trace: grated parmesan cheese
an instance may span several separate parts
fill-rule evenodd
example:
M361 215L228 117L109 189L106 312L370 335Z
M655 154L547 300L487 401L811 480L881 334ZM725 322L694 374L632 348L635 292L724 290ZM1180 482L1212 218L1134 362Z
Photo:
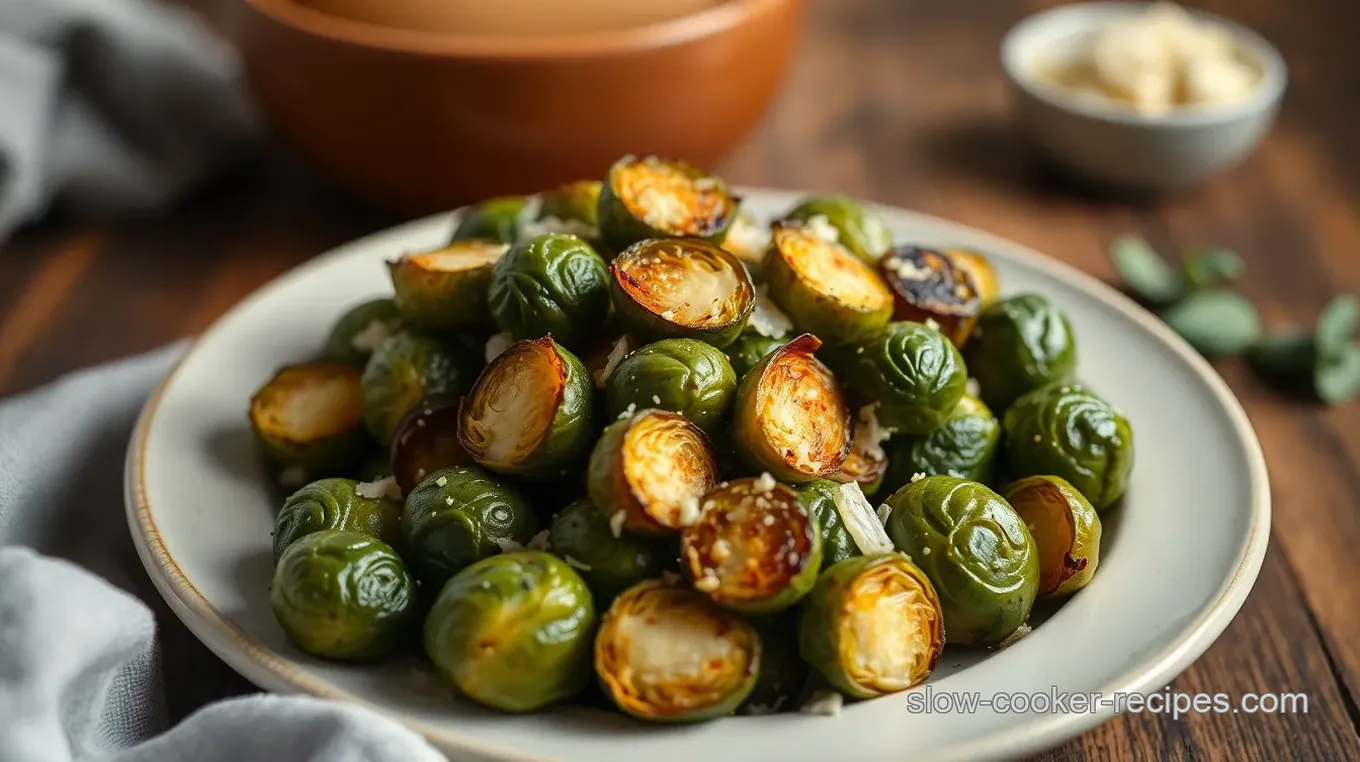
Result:
M925 325L932 330L939 332L941 327L939 322L932 318L926 318Z
M436 484L441 487L448 485L448 480L447 476L441 476L436 480Z
M715 576L705 574L694 582L694 588L702 592L712 592L717 590L720 586L720 580Z
M636 411L636 404L630 402L627 407L618 417L619 420L627 419L633 416Z
M886 458L886 454L882 447L882 443L890 438L892 431L880 425L876 415L877 403L858 408L858 420L854 434L854 443L858 446L871 458L875 460L882 460Z
M915 483L925 478L927 475L923 472L917 472L912 475L911 480L910 478L911 483Z
M595 384L597 388L604 388L609 378L617 366L629 353L629 338L625 335L617 340L613 346L607 358L605 366L595 374Z
M621 538L623 526L626 519L626 513L622 509L614 513L610 518L609 525L612 535L616 538Z
M764 336L777 339L788 335L793 329L792 321L775 303L769 296L767 287L763 284L756 289L753 309L747 324L758 333Z
M377 499L385 497L395 500L400 500L402 496L400 489L393 477L389 476L373 482L359 482L355 488L355 493L362 497L370 499Z
M563 558L567 565L581 571L586 571L588 572L592 570L591 566L575 559L569 555L565 555Z
M799 712L803 714L832 717L839 717L844 703L843 696L838 692L826 690L818 690L800 708Z
M486 343L484 353L485 360L489 363L502 354L514 343L513 336L508 332L500 332L489 337Z
M699 497L694 495L688 495L680 502L678 519L680 526L690 526L696 523L702 514Z
M808 229L817 237L825 241L833 243L839 242L839 229L829 221L825 215L814 215L807 220L805 224Z
M762 472L760 476L753 482L752 489L753 494L764 494L773 490L777 483L773 476L768 472Z
M981 389L979 381L975 378L971 377L967 379L965 389L967 395L974 397L979 397L981 394Z
M373 353L395 333L399 325L396 321L389 321L373 320L351 338L351 346L360 352Z
M839 485L839 489L833 495L833 501L847 531L860 551L867 555L892 552L894 547L875 511L864 496L858 483L853 481Z
M523 550L524 546L518 542L508 538L492 538L492 540L500 549L503 553L507 553L516 551Z
M885 525L891 516L892 508L886 503L879 505L876 511L877 515L881 523Z
M528 542L526 547L534 550L547 551L551 550L549 539L550 535L550 531L545 529L534 535Z
M1028 635L1032 632L1032 627L1027 623L1023 623L990 650L997 651L1007 648Z

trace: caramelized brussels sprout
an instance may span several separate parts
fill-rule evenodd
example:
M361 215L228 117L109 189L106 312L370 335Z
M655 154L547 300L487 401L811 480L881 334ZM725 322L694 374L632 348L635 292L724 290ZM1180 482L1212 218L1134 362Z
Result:
M400 557L388 545L369 535L357 532L327 529L306 535L290 545L278 561L269 590L271 607L281 628L292 642L308 653L325 658L356 661L374 659L393 651L405 636L414 617L415 586Z
M488 305L497 325L518 340L539 338L549 334L566 346L585 344L604 323L610 309L609 276L604 262L588 243L572 235L548 234L520 243L509 250L495 265L488 290Z
M738 390L731 436L738 453L752 468L767 471L782 482L797 483L832 474L840 469L851 448L850 412L834 375L812 355L821 345L816 337L804 333L770 354L744 377Z
M895 490L910 482L914 474L953 476L986 483L991 478L993 461L1001 433L1000 423L979 399L966 394L943 423L925 435L896 437L889 444L889 464L885 484L890 489Z
M1096 510L1084 496L1064 479L1054 476L1032 476L1016 481L1005 488L1004 496L1030 531L1035 542L1039 558L1039 599L1068 596L1085 586L1094 576L1099 560L1099 548L1102 526Z
M593 386L588 372L578 359L549 337L517 342L486 366L462 404L458 433L463 448L479 464L498 473L534 478L551 478L561 476L588 451L594 435L592 405Z
M430 474L441 469L461 465L472 465L473 461L456 437L460 409L456 403L428 403L418 405L410 411L398 427L390 447L388 474L393 476L402 494L408 494Z
M944 625L945 613L927 574L899 552L854 557L834 564L821 576L803 608L799 624L800 655L838 690L853 698L870 698L901 691L925 680L933 670L945 641Z
M309 483L288 497L278 514L273 539L273 554L276 564L288 546L303 537L322 530L333 529L359 532L376 538L391 546L399 542L401 506L399 502L385 495L370 497L356 493L357 482L342 478L328 478Z
M824 195L805 198L784 217L810 226L828 225L836 234L835 240L848 251L870 266L874 266L891 246L891 232L880 216L864 207L859 201L843 195Z
M762 650L759 636L753 627L737 615L722 609L699 593L654 580L638 584L616 598L604 617L593 648L595 668L606 694L624 712L639 719L673 723L703 721L732 713L751 693L758 677Z
M953 262L954 266L967 274L977 295L981 307L985 308L995 301L999 294L998 278L989 260L982 253L969 249L949 248L942 252Z
M739 201L729 193L723 180L684 163L651 156L641 158L626 156L612 166L600 193L598 215L602 236L606 244L615 251L622 251L638 241L653 238L699 238L720 244L737 213Z
M927 323L932 320L940 331L958 347L964 346L979 319L980 299L970 277L944 251L904 245L892 248L879 263L879 271L894 293L894 319Z
M877 403L877 420L882 426L895 432L910 435L925 434L940 425L952 412L965 392L967 373L962 357L956 347L937 331L915 322L892 322L880 333L856 349L846 372L853 388L870 401Z
M891 512L886 528L895 546L917 562L937 591L951 642L986 645L998 643L1026 621L1036 596L1039 576L1039 557L1035 543L1019 516L1002 497L978 482L942 475L932 476L907 484L888 499Z
M838 244L821 237L813 228L794 222L778 222L773 226L772 245L766 255L762 271L771 296L801 330L814 334L829 344L847 344L859 341L877 332L891 319L893 307L892 293L874 270Z
M609 601L625 589L646 579L658 577L666 568L668 557L674 557L674 549L667 550L663 545L626 534L614 535L603 511L587 498L580 498L559 512L553 520L549 536L549 544L553 552L575 568L590 588L598 604Z
M442 342L429 336L404 330L385 342L372 356L364 369L361 383L363 419L368 429L381 444L390 445L398 427L409 412L421 404L457 400L470 386L478 366L477 358L459 345Z
M360 372L352 366L330 361L297 365L283 368L252 397L249 410L250 423L268 458L283 466L298 466L312 473L341 473L361 460L365 452L366 440L362 426Z
M680 414L648 408L609 425L594 447L588 469L588 488L591 499L612 522L620 521L630 531L650 537L670 536L697 518L693 504L715 484L717 467L709 440L697 426Z
M681 531L681 559L695 587L721 606L746 614L763 614L789 608L810 591L822 564L821 537L815 514L808 510L792 489L765 476L733 480L711 491L703 498L700 517Z
M539 214L539 221L551 218L568 222L576 222L598 231L599 224L598 207L602 186L601 182L594 180L581 180L564 184L543 194Z
M510 543L522 546L537 532L537 522L532 508L519 491L476 466L456 466L434 472L417 486L406 498L402 519L406 556L426 584L437 586L462 569L479 560L498 554Z
M345 312L334 324L324 347L324 355L327 360L353 365L362 369L373 352L384 342L402 328L402 322L393 299L383 298L362 303Z
M567 563L543 551L518 551L481 560L460 572L444 585L424 624L424 648L440 673L464 695L484 705L510 712L528 712L581 692L590 680L591 638L597 619L595 606L583 580Z
M862 493L867 497L875 495L882 486L889 467L889 460L882 443L887 433L881 433L873 406L865 406L860 409L854 426L851 450L839 471L831 475L830 479L842 483L856 482L860 485Z
M646 340L674 337L699 339L720 348L732 343L742 331L754 306L755 292L748 273L735 257L715 244L696 239L648 239L634 244L617 256L610 265L613 299L624 326Z
M967 349L968 369L979 383L984 401L995 410L1004 412L1019 397L1044 385L1071 379L1076 367L1075 344L1067 317L1045 298L1036 294L1023 294L996 302L982 313L973 339Z
M752 618L751 623L757 632L761 645L758 679L752 691L737 713L747 715L764 715L778 712L783 708L792 708L807 681L810 666L799 655L797 609L790 609L772 615Z
M668 339L644 346L628 356L617 365L606 386L606 407L611 418L617 418L632 409L656 408L680 413L701 428L716 435L725 421L737 391L737 378L723 353L704 342L691 339Z
M746 209L740 209L723 242L722 247L734 255L746 268L754 282L762 282L762 260L769 246L771 237L769 226L758 222Z
M836 482L825 479L816 479L793 487L804 507L816 517L821 537L823 571L836 562L862 554L841 518L835 497L841 486Z
M741 379L764 358L787 342L786 338L771 338L749 330L739 336L734 343L725 348L725 353L737 379Z
M461 218L452 237L453 241L476 239L496 241L506 244L513 244L519 236L519 232L529 212L528 198L521 196L504 196L486 200L469 209Z
M1007 461L1014 476L1054 475L1063 478L1076 488L1100 511L1114 503L1125 491L1134 460L1133 432L1127 419L1106 402L1084 387L1059 383L1040 388L1018 399L1004 415L1003 426Z
M419 328L435 331L446 332L490 324L487 308L487 294L494 267L508 249L509 245L489 240L472 239L454 241L443 248L425 253L408 254L387 264L395 292L395 304L404 321Z

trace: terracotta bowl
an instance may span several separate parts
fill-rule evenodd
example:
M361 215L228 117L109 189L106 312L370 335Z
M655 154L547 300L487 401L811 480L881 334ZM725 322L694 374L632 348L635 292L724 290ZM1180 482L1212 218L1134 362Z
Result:
M802 0L733 0L681 18L630 29L528 37L455 35L379 26L329 15L288 0L245 0L237 34L250 86L273 129L316 167L359 194L382 205L412 211L448 208L496 194L534 192L575 178L602 177L610 162L627 153L651 153L682 158L702 166L712 164L753 129L775 92L795 44L802 14Z

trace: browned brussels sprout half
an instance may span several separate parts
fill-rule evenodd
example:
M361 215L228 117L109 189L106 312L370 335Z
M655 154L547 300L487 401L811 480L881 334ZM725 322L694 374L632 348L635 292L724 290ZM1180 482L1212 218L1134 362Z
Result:
M684 529L681 536L681 559L696 589L726 608L749 614L771 613L794 605L811 589L822 563L821 535L815 515L800 501L797 493L765 474L760 477L733 480L705 495L698 521Z
M963 347L977 322L981 302L970 276L942 251L905 245L892 248L880 261L879 270L893 291L895 299L894 319L932 324L958 347Z
M649 239L637 243L620 253L610 265L614 303L621 318L630 331L646 339L683 338L699 339L719 348L732 343L744 328L755 303L755 291L747 271L734 256L716 245L697 239Z
M739 200L731 195L722 180L687 164L651 156L641 158L627 156L615 163L610 169L599 198L598 218L604 243L615 251L621 251L639 241L650 238L683 237L701 238L720 244L737 213Z
M358 463L364 456L366 441L362 426L360 372L352 366L340 363L322 362L291 366L282 369L252 397L248 418L269 459L284 466L297 466L314 475L337 474Z
M801 330L814 334L829 344L837 345L851 343L877 332L891 319L893 306L892 293L873 269L837 243L821 236L815 229L797 222L785 221L773 225L772 245L765 257L762 271L771 296Z
M836 473L849 455L852 435L849 409L834 376L812 353L821 346L817 337L803 334L771 353L744 377L737 393L732 434L737 451L752 468L767 471L781 481L797 483Z
M390 448L390 473L395 479L403 494L409 495L414 488L430 474L441 469L459 465L472 465L473 459L463 448L457 437L459 412L457 403L424 403L413 409L398 427Z
M588 488L592 500L608 517L613 527L621 526L641 535L655 537L670 535L697 519L697 500L716 483L717 466L709 440L698 427L680 414L650 408L608 426L592 452L588 472Z
M1097 568L1102 525L1095 509L1083 495L1064 479L1054 476L1032 476L1013 482L1004 491L1004 496L1027 526L1035 542L1039 556L1039 598L1055 598L1070 595L1085 586L1092 578Z
M989 260L982 253L969 249L948 248L944 250L944 254L954 263L955 267L967 274L979 299L980 307L985 308L999 297L999 285L996 273Z
M595 669L608 696L625 713L643 720L674 723L703 721L732 713L750 694L757 680L762 647L756 630L736 614L724 610L699 593L654 580L638 584L621 594L611 605L596 636L594 652Z
M508 245L496 241L472 239L454 241L442 249L418 254L408 254L387 264L393 284L397 309L406 322L426 330L446 332L491 324L487 303L487 293L495 263L506 253Z

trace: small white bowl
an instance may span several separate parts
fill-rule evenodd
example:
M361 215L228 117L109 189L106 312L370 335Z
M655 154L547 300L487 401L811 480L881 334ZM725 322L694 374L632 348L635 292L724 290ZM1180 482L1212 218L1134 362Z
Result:
M1078 43L1111 20L1147 13L1147 3L1098 2L1064 5L1029 17L1010 30L1001 46L1001 64L1015 88L1019 124L1042 151L1057 162L1082 175L1105 184L1144 190L1171 190L1185 187L1239 163L1254 149L1273 122L1287 82L1286 67L1277 50L1255 31L1212 14L1190 10L1192 17L1224 26L1235 40L1241 56L1260 70L1261 84L1245 99L1225 106L1181 107L1163 115L1143 115L1092 95L1041 80L1037 68L1044 59Z

